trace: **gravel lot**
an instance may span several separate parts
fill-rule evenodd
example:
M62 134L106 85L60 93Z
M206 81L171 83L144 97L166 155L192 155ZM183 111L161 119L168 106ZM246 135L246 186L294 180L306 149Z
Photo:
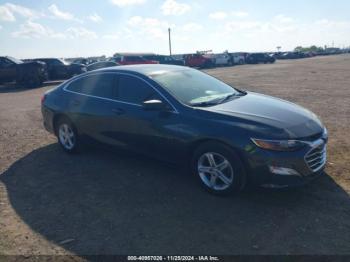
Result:
M213 196L201 190L196 181L179 167L172 166L141 156L101 149L90 149L81 154L72 156L63 153L57 144L55 138L44 130L41 123L40 96L52 86L29 90L5 86L0 86L0 254L151 254L350 254L350 139L348 133L350 125L350 54L290 61L280 61L272 65L250 65L212 69L207 72L239 88L268 94L292 101L308 108L320 116L328 128L330 136L329 147L329 159L324 177L301 189L281 191L265 190L249 190L236 197L221 198Z

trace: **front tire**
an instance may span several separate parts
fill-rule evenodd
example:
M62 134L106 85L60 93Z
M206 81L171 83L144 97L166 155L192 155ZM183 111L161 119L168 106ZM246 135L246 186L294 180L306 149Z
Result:
M199 146L194 152L192 162L192 171L195 175L204 189L212 193L219 195L225 195L237 193L245 187L246 181L246 176L243 164L237 154L229 147L223 144L215 142L208 142Z
M66 118L62 118L60 119L59 119L56 125L56 134L58 141L58 142L65 152L70 153L76 153L80 147L80 143L78 134L75 127L74 126L71 122L71 121Z

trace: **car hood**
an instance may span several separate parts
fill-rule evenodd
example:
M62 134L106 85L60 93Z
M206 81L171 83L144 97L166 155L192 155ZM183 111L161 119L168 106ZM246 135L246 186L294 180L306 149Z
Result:
M280 134L289 138L304 138L313 136L322 132L323 130L323 125L315 114L308 110L302 107L287 101L265 95L249 92L246 95L236 98L231 101L208 108L205 108L213 112L232 116L238 119L243 119L258 124L257 131L259 125L265 127L265 131L268 130L270 131L278 129ZM270 137L273 134L265 134Z

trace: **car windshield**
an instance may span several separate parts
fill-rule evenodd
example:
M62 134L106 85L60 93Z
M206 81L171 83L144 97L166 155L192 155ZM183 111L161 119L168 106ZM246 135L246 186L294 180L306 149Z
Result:
M223 102L226 97L231 97L242 94L232 87L224 83L213 77L194 69L182 69L184 70L154 72L148 76L169 91L173 96L181 102L187 105L194 106L200 105L207 106L214 105Z
M7 57L8 59L16 64L21 64L24 62L20 60L12 57Z

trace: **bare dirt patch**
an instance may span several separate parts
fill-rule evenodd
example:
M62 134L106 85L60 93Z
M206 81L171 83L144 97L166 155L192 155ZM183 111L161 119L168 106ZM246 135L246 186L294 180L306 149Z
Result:
M350 254L350 139L348 133L350 122L350 55L342 55L290 61L280 61L272 65L250 65L212 69L207 72L239 88L271 95L292 101L310 109L322 118L329 131L329 163L326 169L327 175L304 188L291 191L279 191L259 190L245 192L237 197L219 198L202 191L193 179L180 168L167 165L145 157L97 149L73 156L65 155L55 142L55 138L44 130L41 123L40 97L49 87L27 90L0 87L0 254L79 254L305 254Z

